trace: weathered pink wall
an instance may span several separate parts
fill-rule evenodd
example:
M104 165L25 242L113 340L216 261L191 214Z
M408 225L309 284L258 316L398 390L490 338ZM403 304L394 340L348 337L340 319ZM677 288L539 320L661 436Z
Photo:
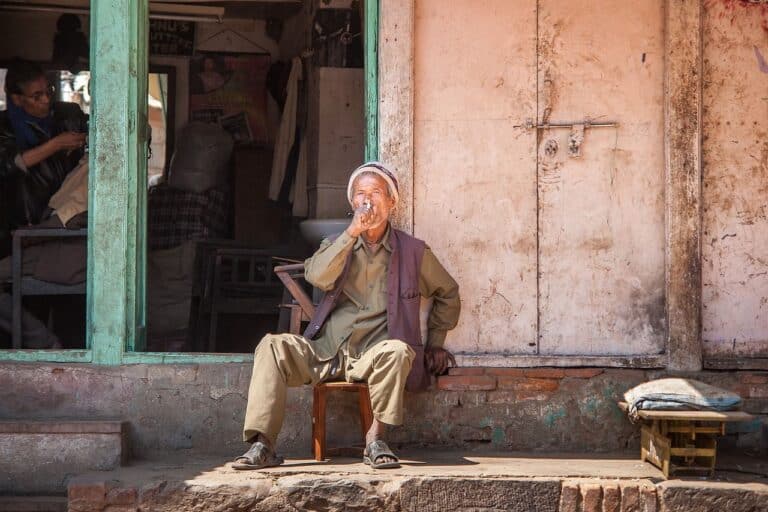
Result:
M415 43L414 174L414 234L425 239L460 284L464 308L460 325L451 335L450 345L453 350L528 353L536 352L536 194L535 133L512 127L536 111L536 2L532 0L509 2L505 0L455 1L449 10L441 0L421 0L416 3Z
M703 339L705 356L768 356L768 68L760 69L760 57L768 60L768 5L713 0L705 2L704 24L703 209Z

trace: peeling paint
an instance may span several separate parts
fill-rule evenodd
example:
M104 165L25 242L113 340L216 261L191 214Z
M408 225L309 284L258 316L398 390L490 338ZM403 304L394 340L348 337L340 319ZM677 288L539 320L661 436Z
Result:
M702 248L702 266L703 302L702 325L705 354L712 357L752 357L768 354L768 315L763 300L768 294L768 202L768 104L763 100L768 89L768 80L760 68L754 49L765 47L768 5L736 1L708 0L705 4L704 33L703 202L703 227L707 242Z
M566 417L566 410L564 407L560 407L554 411L547 412L544 416L543 421L546 426L550 428L554 427L557 422L562 419Z

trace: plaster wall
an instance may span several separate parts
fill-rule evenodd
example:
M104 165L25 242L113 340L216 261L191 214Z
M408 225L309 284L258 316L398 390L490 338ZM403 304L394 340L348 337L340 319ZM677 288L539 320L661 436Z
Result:
M415 2L414 47L414 233L427 241L447 269L460 284L464 310L458 327L449 334L448 346L455 351L535 354L537 347L536 132L514 128L528 116L536 117L536 1L528 0L512 3L501 0L463 1L453 2L450 11L438 0Z
M454 370L450 376L441 377L432 391L406 394L405 426L392 429L388 437L397 446L436 446L466 449L486 448L525 451L617 451L638 449L639 431L615 405L623 393L632 386L663 374L636 370L467 368ZM241 431L251 370L248 364L190 365L129 365L113 367L100 366L15 363L0 365L0 419L103 419L128 421L129 451L136 458L154 458L168 452L193 455L211 454L227 460L243 451ZM694 377L739 393L746 398L745 410L762 415L752 423L732 425L722 445L765 450L768 432L768 395L766 388L768 373L704 372ZM284 427L278 442L281 450L289 454L306 456L310 451L311 419L311 388L290 389ZM357 403L354 394L340 393L328 400L328 446L360 444Z
M706 357L768 357L768 214L768 63L768 5L731 2L705 2L703 23L704 37L703 136L703 227L702 252L703 308L702 312L703 348Z

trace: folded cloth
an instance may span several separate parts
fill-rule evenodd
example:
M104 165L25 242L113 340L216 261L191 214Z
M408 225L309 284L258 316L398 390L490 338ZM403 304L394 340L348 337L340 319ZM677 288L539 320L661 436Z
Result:
M741 403L741 397L735 393L691 379L675 378L666 378L651 381L641 384L631 389L624 394L624 398L628 405L629 418L634 422L638 420L638 410L702 410L725 411L738 408Z
M76 167L68 173L58 191L49 199L48 206L53 209L63 225L67 225L70 220L77 215L87 211L88 203L88 171L89 167L88 156L86 153L81 159Z

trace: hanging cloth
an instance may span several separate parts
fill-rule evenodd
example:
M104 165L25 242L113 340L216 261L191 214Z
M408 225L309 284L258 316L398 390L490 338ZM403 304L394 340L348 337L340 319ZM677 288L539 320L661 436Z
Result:
M286 86L286 99L277 136L275 143L269 190L269 199L275 201L279 199L281 189L286 178L289 155L295 141L296 131L298 96L298 82L303 79L302 61L300 57L293 57L291 64L291 68Z

